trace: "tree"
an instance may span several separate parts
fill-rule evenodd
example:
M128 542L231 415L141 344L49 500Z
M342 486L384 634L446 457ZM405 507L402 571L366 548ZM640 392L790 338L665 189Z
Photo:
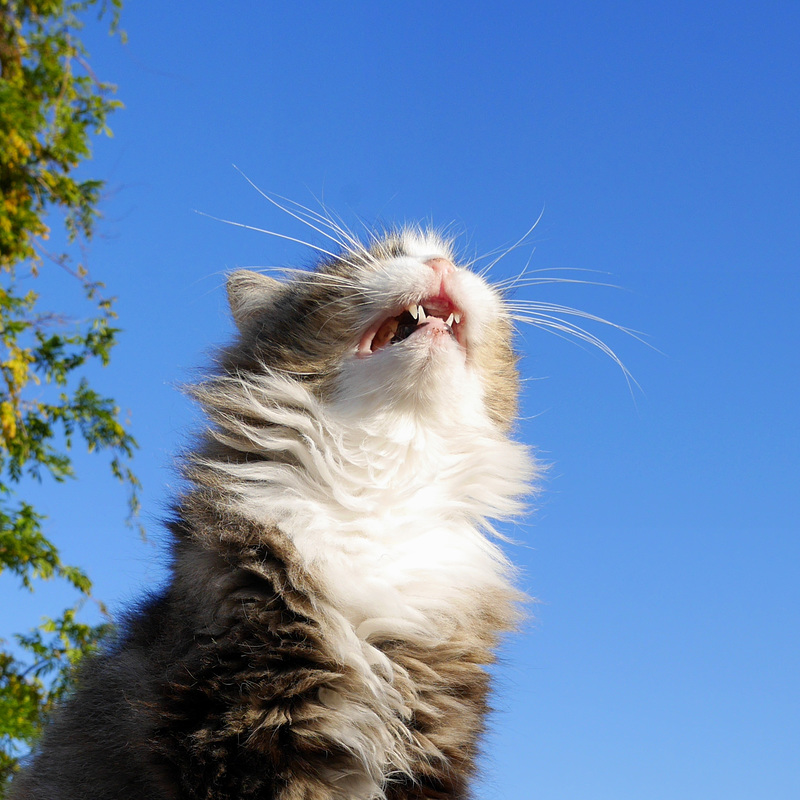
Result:
M90 157L90 136L109 132L105 119L121 104L113 98L115 87L98 80L87 63L87 54L78 36L89 10L110 15L110 31L116 33L121 0L79 0L0 0L0 339L0 570L19 580L23 589L33 591L36 579L61 578L77 590L83 602L92 597L90 579L81 569L62 563L57 547L43 535L43 517L18 494L29 476L61 482L73 476L71 452L77 442L110 455L111 472L129 488L131 518L136 515L138 482L129 465L136 443L121 420L115 401L94 391L85 373L91 363L107 364L119 331L114 325L113 298L105 297L103 284L93 281L78 257L94 232L103 182L75 177L78 167ZM0 798L19 765L19 759L39 733L51 706L69 690L71 666L95 647L109 625L90 626L78 620L78 604L45 621L31 633L15 635L15 645L0 639ZM43 305L35 281L43 269L66 269L89 311L86 319L76 320ZM65 243L52 251L47 248L51 232Z

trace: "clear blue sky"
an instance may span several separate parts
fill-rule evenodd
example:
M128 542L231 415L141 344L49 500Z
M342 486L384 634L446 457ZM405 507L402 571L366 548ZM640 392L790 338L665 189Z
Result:
M632 394L612 361L537 330L524 331L525 419L518 434L553 465L537 510L515 533L524 586L539 599L535 623L506 646L480 798L530 800L796 800L800 795L800 540L798 401L800 334L800 2L542 3L175 3L130 0L122 17L130 42L123 47L98 29L86 32L93 65L101 77L116 82L126 108L113 117L114 139L98 141L88 174L107 180L106 218L89 254L90 267L117 297L123 335L111 365L96 380L127 409L141 448L136 460L152 544L143 544L121 524L125 501L100 460L78 456L79 482L31 490L67 560L88 567L100 596L118 610L163 577L160 520L176 482L170 466L197 419L177 389L231 333L224 302L224 270L242 266L303 265L311 254L297 245L215 222L194 210L316 241L311 233L267 204L231 166L236 163L261 188L313 206L318 198L349 222L429 220L459 232L466 253L484 253L514 242L545 209L534 235L531 268L589 268L623 289L567 286L522 296L565 302L643 332L658 352L612 331L602 332L643 387ZM0 637L33 623L64 600L55 586L28 597L5 575L0 580ZM530 249L511 254L494 271L498 279L522 270ZM44 290L66 296L67 279L49 275Z

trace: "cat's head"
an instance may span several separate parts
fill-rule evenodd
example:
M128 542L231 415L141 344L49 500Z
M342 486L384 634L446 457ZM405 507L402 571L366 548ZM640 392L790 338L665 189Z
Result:
M503 428L509 425L515 413L518 384L511 318L499 293L477 274L458 265L451 243L432 231L405 229L379 237L367 246L350 246L339 256L325 260L313 271L286 271L287 279L279 281L256 272L238 271L229 276L228 295L240 340L224 354L223 369L239 372L269 369L302 380L324 401L354 415L373 415L388 409L412 409L415 413L458 414L484 413Z

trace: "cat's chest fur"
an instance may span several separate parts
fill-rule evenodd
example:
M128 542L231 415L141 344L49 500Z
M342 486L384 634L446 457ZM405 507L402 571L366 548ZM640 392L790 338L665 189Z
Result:
M440 408L406 406L389 414L374 409L368 418L325 408L293 386L295 436L288 443L285 429L274 428L276 410L251 391L248 434L253 447L289 449L303 469L267 462L232 465L227 469L237 493L237 511L263 525L276 524L293 544L306 569L318 582L317 600L342 616L362 641L374 635L410 637L419 641L440 639L455 622L469 616L484 594L507 583L508 563L498 546L485 535L491 531L487 518L508 516L518 510L514 498L524 492L531 465L524 448L499 434L471 397L455 396ZM272 380L268 396L279 394L281 380Z

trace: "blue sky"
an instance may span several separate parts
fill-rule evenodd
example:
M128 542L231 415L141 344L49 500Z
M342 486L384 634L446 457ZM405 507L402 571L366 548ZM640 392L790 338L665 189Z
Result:
M124 495L107 477L103 460L77 453L78 482L30 488L67 560L89 569L99 595L117 611L163 578L162 518L177 482L171 464L199 419L179 389L231 334L224 301L224 272L235 267L308 264L307 248L214 221L196 211L320 243L309 231L265 202L233 167L234 163L261 188L315 208L319 200L350 224L428 220L456 231L465 254L487 253L517 240L543 212L528 246L508 255L493 271L498 279L530 269L571 268L622 288L564 285L518 295L568 304L642 332L655 350L612 330L592 329L616 350L642 388L632 392L611 360L532 328L519 335L526 383L519 434L552 465L534 514L513 531L524 586L539 599L533 624L505 648L480 798L726 800L800 797L800 717L798 432L800 193L800 3L546 3L233 3L171 4L142 0L124 8L125 47L93 27L85 34L96 72L116 84L126 108L113 117L114 139L98 141L85 174L106 179L105 219L89 253L89 266L116 297L123 334L110 368L96 372L96 383L125 407L141 449L134 463L143 483L147 544L122 525ZM0 579L0 636L7 636L60 607L65 593L53 585L26 596L4 575ZM38 288L68 304L73 289L62 275L44 275Z

